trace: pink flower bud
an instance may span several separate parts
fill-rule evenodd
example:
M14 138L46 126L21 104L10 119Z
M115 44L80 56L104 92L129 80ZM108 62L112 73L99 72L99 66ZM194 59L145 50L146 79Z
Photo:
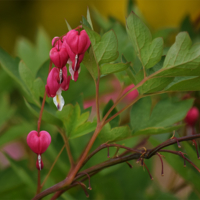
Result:
M125 100L130 101L134 100L136 97L137 99L137 97L139 94L137 89L136 89L132 91L125 97ZM124 89L123 94L124 94L134 87L136 86L133 84L132 84L130 85Z
M185 118L185 122L190 126L194 126L196 122L198 119L199 115L199 111L196 107L192 107L188 112Z
M56 96L56 94L59 89L64 90L68 90L70 81L70 76L67 76L67 69L68 68L64 67L63 68L59 70L58 68L53 68L50 72L47 79L47 83L45 87L48 97L52 97Z
M62 47L62 40L57 36L53 38L52 41L52 47L57 47L58 49Z
M50 58L52 62L53 62L55 66L59 68L63 68L66 64L69 58L69 57L68 53L66 49L62 47L61 48L57 46L52 48L50 51Z
M67 41L66 42L69 46L75 55L78 54L84 54L86 52L90 45L90 40L85 30L80 31L80 32L76 30L72 30L68 32L66 36L63 37L63 41Z
M49 133L45 131L40 131L38 136L38 132L36 131L32 131L28 134L27 139L27 143L28 145L34 153L39 154L40 154L40 155L46 151L51 142L51 137Z

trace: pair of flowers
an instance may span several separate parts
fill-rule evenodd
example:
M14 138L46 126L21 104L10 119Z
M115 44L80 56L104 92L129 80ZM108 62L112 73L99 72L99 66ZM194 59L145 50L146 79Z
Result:
M53 98L54 103L58 109L58 110L62 110L62 108L64 105L64 100L62 96L61 97L62 90L66 91L69 87L70 79L77 81L79 73L80 73L80 64L82 61L84 57L85 52L86 52L90 45L90 40L85 30L80 31L74 30L69 31L66 35L65 34L62 38L56 37L53 38L52 43L53 48L50 51L50 58L53 63L54 63L55 67L50 72L47 79L47 83L45 87L48 96ZM67 62L69 65L69 71L71 75L72 76L67 76L67 70L66 66Z

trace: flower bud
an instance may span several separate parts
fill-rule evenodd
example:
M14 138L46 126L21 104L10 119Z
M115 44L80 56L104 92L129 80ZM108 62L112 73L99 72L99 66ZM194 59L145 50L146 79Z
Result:
M53 62L55 66L59 68L63 68L66 64L68 59L69 59L69 56L67 51L66 48L65 48L61 46L61 49L57 43L57 46L52 48L50 51L50 58L52 62Z
M51 142L51 137L49 133L45 131L41 131L40 130L39 135L37 131L32 131L28 134L27 139L27 143L28 145L34 153L39 154L40 154L40 155L46 151Z
M57 36L53 38L52 41L52 47L57 47L58 49L62 47L62 40Z
M126 94L125 100L128 101L132 101L136 98L137 98L139 94L137 89L136 89L132 91L127 95ZM133 84L132 84L130 85L124 89L123 94L124 94L134 87L136 86Z
M86 52L90 45L90 40L85 30L80 31L80 32L76 30L72 30L68 32L66 36L63 37L63 41L66 41L67 45L68 44L72 51L75 55L78 54L78 55L80 54L84 54Z
M196 107L192 107L188 112L185 118L185 122L190 126L194 126L196 122L198 119L199 115L199 111Z

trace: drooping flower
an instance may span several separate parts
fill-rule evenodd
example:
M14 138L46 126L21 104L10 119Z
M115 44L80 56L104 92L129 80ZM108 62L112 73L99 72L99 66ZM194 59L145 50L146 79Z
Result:
M63 69L54 68L51 70L49 74L47 79L47 83L45 87L48 97L53 97L53 100L55 104L58 109L58 110L62 110L63 107L65 102L64 101L63 97L61 95L63 89L64 91L68 90L70 81L70 76L67 76L67 68L65 67L61 68Z
M67 35L63 37L63 47L65 47L68 53L70 59L68 61L69 67L69 71L72 77L72 80L76 81L78 79L78 75L80 72L80 64L82 61L84 57L85 52L86 52L90 45L90 40L85 30L80 31L80 32L76 30L72 30L68 32Z
M30 147L32 151L38 155L36 165L36 166L40 171L43 167L43 164L41 154L43 154L47 149L51 142L51 138L50 134L46 131L40 131L38 135L38 132L34 130L30 132L27 137L27 143L29 147Z
M61 40L56 37L52 40L52 45L53 45L55 46L51 49L49 54L50 56L51 61L53 62L55 66L59 68L63 68L66 64L69 58L68 52L67 51L65 47L63 47L62 42Z

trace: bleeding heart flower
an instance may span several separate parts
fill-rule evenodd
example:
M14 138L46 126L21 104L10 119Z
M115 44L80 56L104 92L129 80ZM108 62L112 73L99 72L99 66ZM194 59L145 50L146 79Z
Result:
M66 48L62 47L63 46L59 47L59 40L57 45L50 50L50 55L49 53L51 61L53 62L55 66L59 68L63 68L66 64L69 58L68 52L67 52Z
M199 115L199 111L196 107L192 107L188 112L185 118L185 122L190 126L194 126L196 122L198 119Z
M90 45L90 40L85 30L82 30L81 32L74 30L72 30L68 32L66 36L63 37L63 47L65 47L67 51L70 58L68 61L69 67L69 71L71 75L72 80L76 81L78 79L78 75L80 72L80 64L82 61L84 57L85 52L86 52Z
M43 164L41 154L45 152L50 144L51 142L51 137L49 133L45 131L41 131L40 130L39 135L37 131L32 131L28 134L27 139L27 143L28 145L34 153L36 153L38 156L36 164L36 166L40 171L43 167Z
M58 110L62 110L63 107L65 102L61 94L63 89L64 91L68 90L70 81L70 76L67 76L67 68L65 67L61 68L63 69L54 68L51 70L49 74L47 79L47 83L45 87L47 94L50 97L54 97L53 100L55 104L58 109Z
M33 152L37 154L40 154L44 153L50 144L51 142L51 137L49 133L45 131L41 131L40 130L39 135L37 131L32 131L28 134L27 139L27 143Z

